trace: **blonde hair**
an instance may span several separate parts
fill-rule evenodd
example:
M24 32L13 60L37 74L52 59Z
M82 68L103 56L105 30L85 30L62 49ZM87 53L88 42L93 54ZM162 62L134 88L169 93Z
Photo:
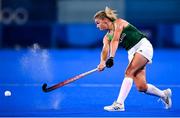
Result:
M113 10L108 7L106 7L105 10L98 11L94 16L94 20L96 18L102 18L100 19L107 18L112 21L115 21L117 18L116 10Z

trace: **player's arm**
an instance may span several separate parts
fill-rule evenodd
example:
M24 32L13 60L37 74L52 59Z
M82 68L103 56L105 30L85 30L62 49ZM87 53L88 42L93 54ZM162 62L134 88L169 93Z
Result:
M103 47L101 53L101 62L104 62L104 64L108 56L109 52L109 49L110 45L109 47L110 43L108 40L106 34L103 40Z
M122 24L121 26L119 22L115 22L114 26L115 28L114 35L112 40L110 44L110 57L115 57L115 56L119 43L120 36L122 32L123 28Z
M123 25L119 25L121 24L120 21L116 21L114 25L115 29L114 31L114 35L112 41L110 43L110 56L108 60L106 62L106 67L111 68L114 64L113 57L114 59L117 49L118 49L119 41L123 28Z
M106 64L105 66L105 63L108 57L110 45L110 41L108 41L106 34L103 39L103 46L100 57L100 64L98 66L98 70L101 71L105 68Z

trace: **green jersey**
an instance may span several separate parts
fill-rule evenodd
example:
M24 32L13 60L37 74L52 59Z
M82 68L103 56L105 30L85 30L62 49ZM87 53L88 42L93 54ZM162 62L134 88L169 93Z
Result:
M125 28L124 28L121 34L120 38L120 42L125 49L128 50L130 49L138 43L142 38L146 37L145 35L132 25L130 24ZM111 41L113 39L113 35L112 35L108 33L107 36L109 41Z

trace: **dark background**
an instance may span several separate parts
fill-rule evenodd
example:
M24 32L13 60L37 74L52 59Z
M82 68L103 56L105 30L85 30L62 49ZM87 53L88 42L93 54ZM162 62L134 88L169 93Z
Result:
M115 0L111 1L107 0L98 0L100 1L92 0L1 0L1 6L0 39L0 48L26 48L37 42L41 47L48 48L97 48L102 46L102 39L105 32L100 32L96 27L93 20L93 16L97 11L105 8L105 6L109 6L111 8L116 9L118 13L121 18L125 19L134 25L146 34L149 38L155 48L180 48L180 39L179 35L180 31L180 11L178 7L180 4L180 0L153 0L149 1L145 0ZM17 20L14 19L19 19L19 23Z

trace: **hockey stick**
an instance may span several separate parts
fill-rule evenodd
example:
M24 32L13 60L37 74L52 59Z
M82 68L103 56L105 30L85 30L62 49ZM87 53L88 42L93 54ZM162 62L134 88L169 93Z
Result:
M72 82L77 80L92 73L98 70L96 67L95 69L93 69L89 71L85 72L74 77L68 79L64 81L54 85L50 87L49 86L48 88L46 83L43 84L42 89L44 92L49 92L56 89L61 87Z

